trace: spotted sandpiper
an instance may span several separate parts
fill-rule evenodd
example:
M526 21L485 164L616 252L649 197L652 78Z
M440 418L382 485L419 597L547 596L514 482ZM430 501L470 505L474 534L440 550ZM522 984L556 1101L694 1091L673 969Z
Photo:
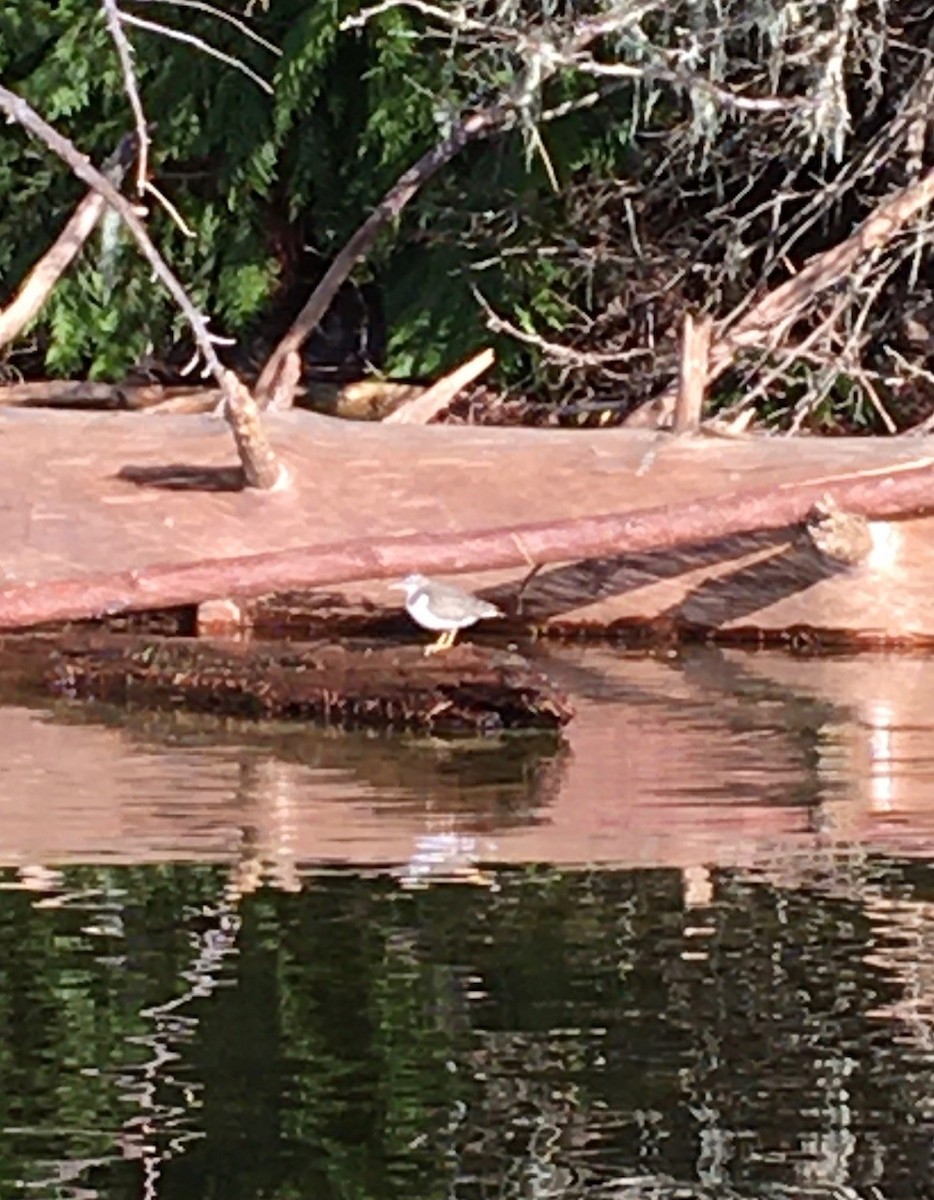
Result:
M448 649L453 645L459 631L481 620L504 617L503 613L495 606L453 585L438 582L415 572L403 580L389 586L406 592L405 608L416 623L429 630L440 633L438 640L427 647L425 653L430 654Z

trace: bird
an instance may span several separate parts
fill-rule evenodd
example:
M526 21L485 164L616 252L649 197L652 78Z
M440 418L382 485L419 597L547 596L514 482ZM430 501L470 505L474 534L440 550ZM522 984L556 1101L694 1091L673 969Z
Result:
M414 573L391 585L393 589L406 591L405 607L410 617L422 627L441 634L436 642L426 647L425 655L451 649L459 631L481 620L505 617L504 613L495 606L455 586L430 579L419 573Z

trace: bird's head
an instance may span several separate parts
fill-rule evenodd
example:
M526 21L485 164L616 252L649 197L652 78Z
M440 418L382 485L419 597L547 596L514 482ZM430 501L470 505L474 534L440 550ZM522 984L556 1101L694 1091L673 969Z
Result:
M405 591L407 598L411 597L415 592L424 587L427 582L426 577L419 573L411 573L402 580L393 583L389 585L391 589Z

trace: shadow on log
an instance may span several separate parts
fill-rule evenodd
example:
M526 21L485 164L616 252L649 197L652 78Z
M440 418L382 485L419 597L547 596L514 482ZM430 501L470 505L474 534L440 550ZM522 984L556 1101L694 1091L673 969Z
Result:
M103 634L58 639L11 639L0 653L0 674L15 677L20 690L40 689L58 695L140 708L181 709L257 719L316 720L346 728L420 729L446 733L487 732L522 728L555 729L569 721L574 712L565 696L518 654L463 645L427 661L420 646L353 647L345 644L215 643L203 639L153 638Z

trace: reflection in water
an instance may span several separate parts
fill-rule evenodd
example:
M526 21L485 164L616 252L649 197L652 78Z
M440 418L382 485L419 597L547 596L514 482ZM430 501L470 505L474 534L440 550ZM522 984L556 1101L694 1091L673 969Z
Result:
M198 868L68 868L61 882L62 904L39 906L19 887L0 892L4 1195L160 1198L371 1195L476 1196L850 1196L928 1196L934 1121L930 1005L915 1006L909 992L934 970L930 866L877 859L860 866L876 903L887 897L901 915L884 923L840 888L770 883L738 871L713 871L711 902L702 910L684 907L677 871L501 869L495 889L450 886L405 890L388 877L338 872L306 877L299 892L256 891L231 910L223 871ZM911 979L901 969L905 920L925 935L913 945Z
M166 1200L366 1196L620 1200L771 1197L933 1198L934 1056L934 664L921 659L825 659L701 652L657 660L569 649L547 663L577 695L579 715L564 739L516 738L467 742L363 736L72 708L0 710L0 1196Z

